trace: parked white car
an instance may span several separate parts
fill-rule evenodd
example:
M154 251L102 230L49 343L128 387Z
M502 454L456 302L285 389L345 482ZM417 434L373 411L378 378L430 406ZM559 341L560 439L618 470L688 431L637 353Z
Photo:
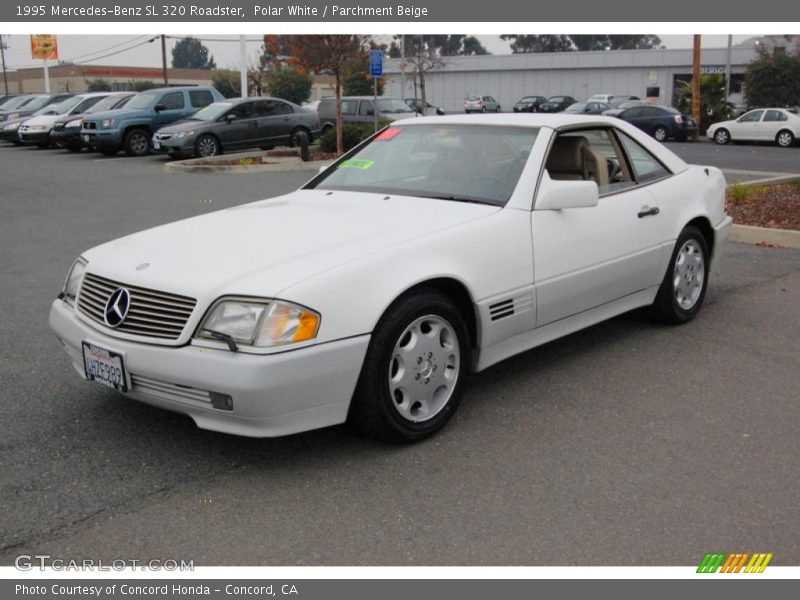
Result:
M362 430L384 440L419 440L440 429L456 410L468 375L511 356L635 308L646 306L655 318L677 324L692 320L703 304L711 265L728 235L731 219L724 210L725 180L715 167L690 166L636 127L615 118L532 114L413 118L397 122L327 168L296 192L150 229L88 250L74 262L50 314L50 324L81 376L136 399L190 416L202 428L248 436L277 436L351 421Z
M707 129L707 137L714 140L718 144L726 144L732 141L750 141L773 142L782 147L792 147L800 137L800 117L786 109L774 108L763 108L749 111L734 120L715 123Z
M49 107L47 111L26 120L18 128L18 139L25 144L34 144L44 148L50 145L50 134L56 121L66 116L81 114L109 94L106 92L95 92L75 95Z

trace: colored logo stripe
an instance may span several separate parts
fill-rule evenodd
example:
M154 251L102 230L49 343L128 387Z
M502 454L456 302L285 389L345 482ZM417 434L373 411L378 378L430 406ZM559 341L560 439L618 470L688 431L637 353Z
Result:
M704 557L697 569L696 573L715 573L718 571L721 573L763 573L773 557L773 553L756 553L751 555L747 553L707 553Z

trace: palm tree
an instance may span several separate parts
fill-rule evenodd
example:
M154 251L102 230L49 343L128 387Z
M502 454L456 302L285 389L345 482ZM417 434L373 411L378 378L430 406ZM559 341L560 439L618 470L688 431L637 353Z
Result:
M714 123L732 118L734 107L726 98L726 91L725 76L721 74L702 74L700 78L700 89L701 111L700 134L704 134L707 128ZM692 86L691 81L679 81L677 92L678 96L677 109L686 114L691 114L692 98Z

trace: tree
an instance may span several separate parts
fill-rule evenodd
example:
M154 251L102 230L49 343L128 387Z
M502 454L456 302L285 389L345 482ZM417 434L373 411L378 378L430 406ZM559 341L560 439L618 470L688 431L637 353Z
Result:
M527 35L505 34L500 36L505 41L511 41L511 46L512 53L532 53L555 52L564 52L573 50L572 43L569 36L565 35Z
M240 76L237 72L230 70L216 70L212 76L212 85L226 98L237 98L241 96Z
M95 78L97 79L87 80L86 83L88 92L108 92L112 90L112 87L108 81L104 79L100 78Z
M302 73L291 66L283 65L275 68L269 71L266 78L267 88L270 96L286 99L296 104L300 104L308 99L310 95L312 83L311 79L306 73Z
M725 77L723 74L703 74L700 78L700 91L701 111L700 134L704 133L711 124L732 118L733 114L733 105L727 101ZM677 108L686 114L691 113L693 90L691 81L679 81L677 91L678 97Z
M749 105L765 107L771 106L780 107L794 107L800 105L800 52L772 52L762 47L758 51L758 57L749 64L746 71L744 85L745 94Z
M642 49L663 48L660 37L653 35L611 35L607 34L593 35L574 34L570 35L528 35L506 34L501 35L501 39L512 42L511 47L513 53L533 53L583 51L617 50L626 49Z
M129 85L132 91L140 92L155 88L159 86L151 80L135 80L129 81Z
M343 153L342 134L341 103L342 79L345 74L346 62L362 51L366 41L365 37L354 35L299 35L294 37L292 47L292 58L295 64L304 70L319 74L325 72L333 75L335 82L336 112L337 146L337 153Z
M427 72L441 68L446 65L446 60L442 58L438 49L443 45L437 45L437 40L432 38L448 36L408 36L405 47L406 53L406 63L401 66L401 70L410 65L412 72L412 77L415 88L419 86L422 103L422 107L427 105L425 76Z
M365 47L359 53L346 61L344 70L345 74L342 81L343 89L343 94L347 96L354 95L372 95L374 90L374 85L373 78L370 71L370 55ZM369 41L369 50L379 50L386 54L388 47L386 44L377 44L373 41ZM383 95L384 87L384 79L382 77L377 79L377 95Z
M461 42L461 49L460 54L465 55L489 55L488 51L478 39L476 36L465 36Z
M215 69L216 65L213 57L209 55L209 50L197 39L189 36L178 41L172 49L172 68L179 68L208 69Z

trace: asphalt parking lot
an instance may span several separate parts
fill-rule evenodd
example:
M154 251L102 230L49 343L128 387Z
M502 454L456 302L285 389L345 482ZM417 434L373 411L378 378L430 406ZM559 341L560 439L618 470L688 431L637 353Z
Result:
M465 565L690 565L711 551L773 552L773 565L800 565L800 469L796 468L800 447L800 251L733 244L713 274L706 305L697 319L678 329L653 325L637 313L626 315L503 362L473 378L458 414L441 434L423 443L406 447L387 446L352 435L342 426L281 439L249 440L198 430L190 419L142 405L80 380L48 327L46 314L72 260L84 249L139 229L289 191L311 177L312 172L233 175L163 173L161 158L113 158L0 146L0 250L4 259L0 268L0 400L5 411L0 424L0 564L12 564L15 555L41 553L63 558L181 558L198 564ZM713 144L696 144L691 152L718 151ZM774 149L782 155L800 157L800 149Z

